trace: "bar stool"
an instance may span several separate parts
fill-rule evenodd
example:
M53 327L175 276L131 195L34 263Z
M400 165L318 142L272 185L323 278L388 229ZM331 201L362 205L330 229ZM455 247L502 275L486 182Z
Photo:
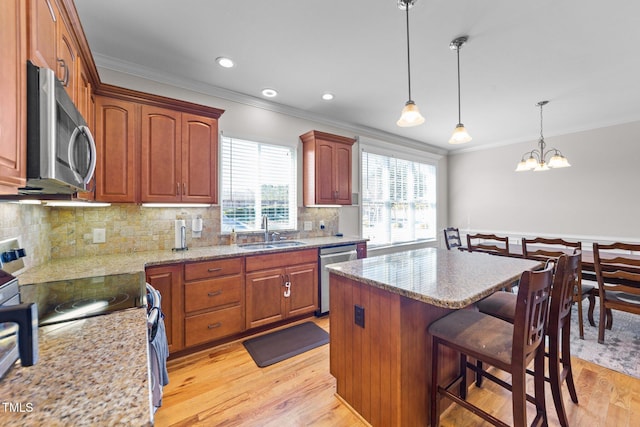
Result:
M470 309L458 310L432 323L427 330L432 337L432 383L430 397L431 427L439 426L439 405L441 396L445 396L494 425L505 427L509 425L467 401L466 368L476 369L474 365L467 362L467 357L475 358L511 374L512 384L508 387L512 391L513 427L524 427L527 421L526 402L526 367L535 359L535 372L544 373L544 354L542 345L545 334L544 328L547 321L549 293L553 274L551 265L543 270L522 272L517 299L514 323L510 323L493 316ZM453 381L444 386L440 385L439 372L440 346L445 346L460 352L460 373ZM534 375L536 414L532 425L546 425L547 420L544 396L544 374ZM450 390L459 384L458 395Z
M571 255L561 255L556 264L551 293L548 320L546 331L549 349L545 354L549 360L549 377L544 377L550 384L555 407L561 426L569 426L563 402L561 389L562 383L566 381L572 402L579 403L573 379L571 364L570 347L571 310L574 300L574 290L579 277L581 266L581 252L577 251ZM506 292L497 292L476 303L479 311L509 322L514 322L516 309L516 295ZM492 379L488 373L482 369L482 362L477 362L477 385L481 386L483 376Z

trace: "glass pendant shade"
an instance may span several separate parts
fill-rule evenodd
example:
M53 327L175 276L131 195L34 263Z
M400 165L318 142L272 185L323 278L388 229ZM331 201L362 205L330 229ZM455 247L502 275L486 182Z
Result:
M397 122L397 125L401 127L410 127L419 125L425 122L425 118L421 115L417 106L413 101L409 100L405 105L402 111L401 116Z
M571 166L568 161L565 157L558 153L555 154L550 158L549 163L549 168L560 168L569 167Z
M539 163L533 170L534 172L545 171L549 170L549 166L546 163L542 162L543 163Z
M469 142L473 139L468 133L462 123L458 123L451 137L448 142L451 144L460 144Z

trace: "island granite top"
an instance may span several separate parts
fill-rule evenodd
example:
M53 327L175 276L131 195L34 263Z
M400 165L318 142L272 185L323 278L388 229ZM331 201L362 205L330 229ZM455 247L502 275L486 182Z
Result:
M541 262L518 258L498 256L482 253L432 248L421 249L333 264L326 267L332 273L436 306L455 309L465 307L518 280L523 271L535 269L541 266Z

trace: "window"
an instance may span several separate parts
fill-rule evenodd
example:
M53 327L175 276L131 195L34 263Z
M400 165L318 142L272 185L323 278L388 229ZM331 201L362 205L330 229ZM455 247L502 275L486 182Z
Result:
M252 231L260 229L262 216L267 215L269 219L269 228L274 230L295 229L297 225L296 180L295 148L272 145L237 139L222 137L222 173L221 232L240 231Z
M362 222L363 236L369 239L371 245L390 244L436 238L436 166L363 151L362 156Z

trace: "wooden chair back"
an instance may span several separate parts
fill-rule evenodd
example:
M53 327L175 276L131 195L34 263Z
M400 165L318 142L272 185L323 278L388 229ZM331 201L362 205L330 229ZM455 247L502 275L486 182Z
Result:
M539 260L545 261L550 258L557 258L561 255L575 253L575 250L582 250L582 246L581 242L571 242L558 238L545 238L537 237L535 238L522 238L522 252L524 258Z
M571 321L571 310L574 300L574 290L578 283L581 269L581 251L578 251L570 255L564 254L560 255L556 263L554 277L552 286L548 330L548 335L557 337L557 335L563 327L567 328L566 333L568 333Z
M483 252L501 255L510 255L508 237L501 237L494 234L488 234L478 233L476 234L467 234L467 248L469 252Z
M447 249L450 250L454 248L461 248L462 244L460 236L459 229L454 227L448 227L443 230L444 236L445 241Z
M610 244L593 243L594 264L598 287L598 292L600 303L599 342L604 343L604 323L605 310L616 309L640 315L640 244L633 244L618 242Z
M516 303L513 333L512 364L517 364L524 369L533 358L545 337L547 319L549 308L549 300L553 274L553 268L549 266L543 270L537 271L526 271L521 275Z

